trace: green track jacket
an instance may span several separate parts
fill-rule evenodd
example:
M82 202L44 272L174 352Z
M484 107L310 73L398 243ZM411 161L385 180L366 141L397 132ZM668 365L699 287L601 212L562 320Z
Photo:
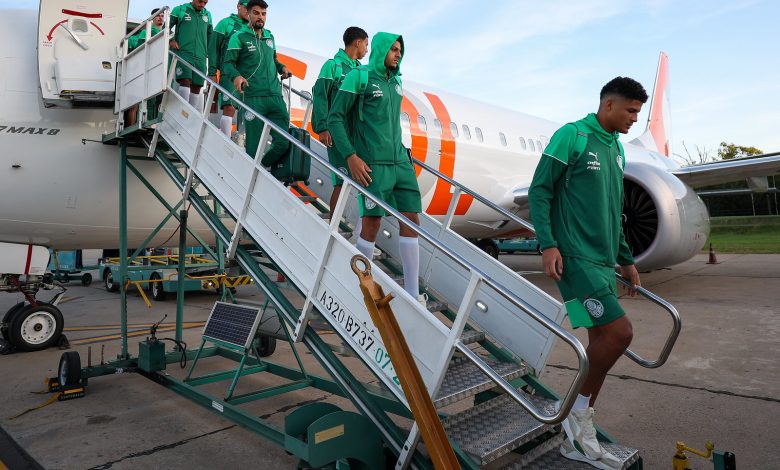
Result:
M216 71L222 67L222 61L231 35L242 28L247 22L242 19L236 14L231 14L230 16L221 20L214 29L209 46L209 68L208 75L212 76L216 74Z
M582 120L564 125L553 136L536 169L529 192L530 213L542 250L557 246L563 256L578 258L609 267L630 265L634 262L623 232L621 221L623 198L623 170L625 166L625 156L621 155L617 141L619 134L606 132L597 121L595 114L590 114ZM575 154L574 147L578 138L587 138L587 144L580 155Z
M185 3L174 8L171 13L170 18L170 27L175 30L173 39L177 41L179 45L179 51L174 51L186 59L190 59L196 62L204 63L208 57L209 44L213 30L212 23L212 18L210 13L205 7L199 12L195 10L191 3Z
M402 60L404 51L403 40L400 35L385 33L378 33L372 38L370 59L368 67L368 83L364 92L363 115L364 119L360 120L358 111L360 83L360 69L354 69L346 76L333 101L328 119L327 127L331 133L337 151L346 157L356 154L368 164L394 164L408 159L408 154L402 143L400 113L403 91L400 76L400 60L398 70L388 71L384 64L385 57L395 41L400 41L402 49ZM355 129L349 134L348 129Z
M231 81L240 75L248 81L249 85L244 88L244 95L248 97L263 97L281 95L281 84L278 76L285 66L277 58L274 38L270 30L263 29L262 37L258 37L254 30L245 23L241 29L233 34L230 38L223 59L222 70Z
M145 42L146 38L146 30L147 29L143 28L134 35L128 38L128 52L129 52L135 49ZM152 33L152 37L158 34L161 30L154 25L151 26Z
M313 129L315 133L319 133L328 129L327 120L331 105L339 88L345 77L351 70L360 66L360 61L354 60L348 56L344 49L340 49L333 59L327 61L323 64L318 78L313 88ZM336 64L341 66L341 74L336 78L337 69Z

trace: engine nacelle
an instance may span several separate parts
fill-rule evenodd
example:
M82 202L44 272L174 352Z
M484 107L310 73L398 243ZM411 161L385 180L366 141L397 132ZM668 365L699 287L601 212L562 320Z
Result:
M701 251L709 235L710 229L709 215L706 206L694 190L664 169L641 162L628 162L625 168L623 225L627 240L632 249L637 266L641 270L652 270L674 265L688 260Z

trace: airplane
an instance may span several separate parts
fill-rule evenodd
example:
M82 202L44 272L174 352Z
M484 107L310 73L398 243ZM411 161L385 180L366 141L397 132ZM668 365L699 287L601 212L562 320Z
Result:
M3 177L0 187L0 291L24 293L28 305L18 304L3 317L5 325L17 308L35 308L37 291L55 287L43 278L48 261L48 249L79 249L118 246L118 150L101 142L102 136L115 131L117 116L113 113L117 46L134 23L127 23L128 0L41 0L38 10L0 10L0 29L7 39L0 44L0 163ZM522 218L528 219L527 192L535 168L549 137L561 124L481 102L405 80L402 113L403 138L414 157ZM706 207L694 191L695 187L780 172L779 155L681 168L670 157L668 58L661 54L647 129L643 135L626 144L624 228L639 268L646 271L685 262L700 251L709 234L709 218ZM452 228L489 251L495 248L495 239L529 233L526 229L465 195L459 202ZM128 179L128 246L138 246L168 212L136 178ZM279 56L296 78L295 89L310 90L326 57L280 47ZM453 194L450 185L421 170L418 177L425 212L435 217L445 214ZM167 201L178 201L182 195L155 162L138 160L133 163ZM30 348L42 348L62 324L52 313L31 326L39 342ZM307 101L292 99L291 118L300 125L304 120ZM165 242L177 228L175 220L164 227L148 246ZM202 221L193 220L191 228L209 242L215 239ZM316 152L325 154L318 141L311 139Z

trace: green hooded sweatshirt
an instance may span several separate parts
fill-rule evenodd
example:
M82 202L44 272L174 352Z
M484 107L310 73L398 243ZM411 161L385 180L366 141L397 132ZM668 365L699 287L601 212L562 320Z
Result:
M229 38L234 32L239 31L246 22L236 14L231 14L230 16L221 20L214 29L209 46L209 68L208 75L212 76L215 75L217 70L221 70L223 58L228 45Z
M208 57L209 44L213 30L212 23L212 18L210 13L205 7L199 12L195 10L191 3L186 3L176 7L171 11L170 20L170 27L175 30L173 39L177 41L179 45L179 50L175 52L187 60L194 62L193 66L203 62L204 65Z
M346 157L356 154L368 164L396 164L408 159L408 154L402 143L400 113L403 91L400 76L400 60L397 70L389 71L384 64L385 58L395 41L401 42L401 61L404 53L403 39L400 35L379 32L372 39L370 61L367 67L368 82L363 95L363 120L359 116L360 68L352 70L345 78L333 101L328 119L328 128L333 139L334 145L340 154ZM351 134L347 131L351 129L355 129Z
M279 76L285 66L278 61L275 46L275 40L270 30L262 29L262 37L258 36L248 24L243 24L241 28L230 37L222 62L222 71L231 82L240 75L248 80L248 85L244 89L244 95L248 97L259 97L282 96L281 87Z
M344 49L340 49L333 59L327 61L323 64L318 78L313 88L313 128L314 132L319 133L328 129L327 122L330 107L341 84L348 73L361 65L359 60L354 60L348 56ZM336 76L338 67L337 63L340 67L340 73Z
M128 39L128 52L129 52L135 49L145 42L146 38L146 30L147 29L143 28ZM151 26L151 38L158 34L161 30L157 28L153 23Z
M594 114L590 114L582 120L564 125L553 136L545 150L535 172L529 191L530 214L542 250L557 246L563 256L581 259L611 268L617 264L624 266L634 264L630 249L626 242L621 223L623 199L623 172L625 165L625 156L620 153L618 142L619 133L609 133L602 128ZM587 145L579 156L575 154L575 144L578 139L587 139Z

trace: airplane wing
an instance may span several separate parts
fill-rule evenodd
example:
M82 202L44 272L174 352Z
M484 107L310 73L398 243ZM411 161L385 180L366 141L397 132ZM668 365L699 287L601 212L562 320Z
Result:
M741 180L746 178L766 176L780 174L780 152L776 152L753 157L729 160L685 167L674 170L672 173L685 183L694 188Z

